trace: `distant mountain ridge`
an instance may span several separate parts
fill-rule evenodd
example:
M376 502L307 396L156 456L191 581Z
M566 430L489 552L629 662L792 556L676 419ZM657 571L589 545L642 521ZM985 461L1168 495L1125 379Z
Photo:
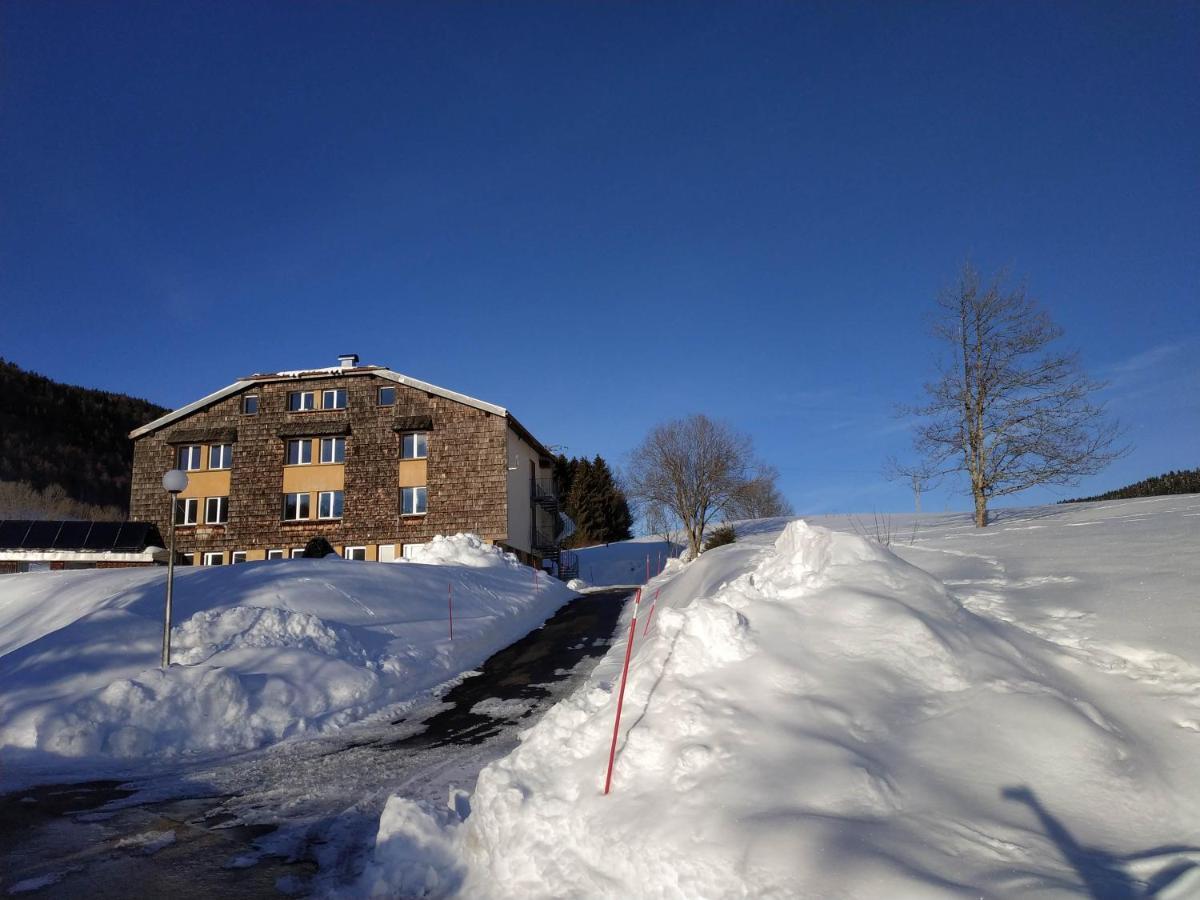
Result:
M58 485L69 498L84 504L128 510L133 448L127 433L169 411L164 407L128 395L63 384L0 358L0 482L23 482L40 491Z
M1200 493L1200 467L1199 469L1174 471L1159 475L1095 496L1060 501L1060 503L1068 503L1137 498L1177 494Z

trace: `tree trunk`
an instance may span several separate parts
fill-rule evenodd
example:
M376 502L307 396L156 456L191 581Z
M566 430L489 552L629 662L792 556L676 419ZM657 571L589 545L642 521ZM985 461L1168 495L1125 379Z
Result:
M981 528L987 527L988 523L987 497L979 490L974 490L975 512L975 523L976 527Z

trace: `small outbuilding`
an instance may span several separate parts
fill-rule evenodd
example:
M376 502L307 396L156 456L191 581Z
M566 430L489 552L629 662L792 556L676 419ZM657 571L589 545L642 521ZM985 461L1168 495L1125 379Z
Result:
M116 568L165 564L169 555L157 526L146 522L0 520L0 575L33 571L99 568Z

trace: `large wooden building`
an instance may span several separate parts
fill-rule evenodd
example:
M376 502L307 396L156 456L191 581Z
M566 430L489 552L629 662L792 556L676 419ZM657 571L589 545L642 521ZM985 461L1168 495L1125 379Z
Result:
M335 367L249 376L130 432L135 445L130 515L133 519L155 523L166 535L171 501L161 484L163 474L174 467L188 472L189 484L178 500L175 542L185 561L208 565L298 556L312 536L322 535L348 558L391 561L439 534L473 532L531 562L555 555L561 520L553 490L551 454L506 409L376 366L362 366L349 354Z

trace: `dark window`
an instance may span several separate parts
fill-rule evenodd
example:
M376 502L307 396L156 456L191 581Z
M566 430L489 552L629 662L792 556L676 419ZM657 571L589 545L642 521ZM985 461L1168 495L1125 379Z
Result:
M345 438L341 437L331 437L327 438L322 438L320 444L320 462L324 464L331 463L344 463L345 455Z
M242 412L246 415L254 415L258 413L259 409L259 399L257 395L251 394L243 397Z
M312 439L297 439L288 441L287 452L287 465L306 465L311 464L312 458Z
M402 434L401 459L420 459L427 458L428 452L426 432L414 432Z
M378 406L391 406L395 404L396 392L394 387L380 387L378 390Z
M198 445L191 445L180 447L178 451L178 468L185 471L196 471L201 469L202 451L202 447Z
M318 506L318 518L325 519L341 518L343 514L344 496L344 491L325 491L318 494L319 499Z
M205 520L206 524L226 524L228 519L228 497L211 497L206 499L206 507Z
M182 498L177 500L176 504L175 525L195 525L197 522L198 502L198 498Z
M288 411L305 411L315 409L315 394L311 391L300 391L288 393Z
M344 389L332 389L323 391L322 402L322 408L327 410L332 409L345 409L347 405L347 391Z
M289 493L284 495L283 510L283 519L289 521L306 520L310 518L310 494L306 493Z
M427 510L427 490L425 486L411 487L402 488L402 499L401 508L402 515L424 515Z
M209 470L219 470L231 468L232 454L232 444L216 444L209 447Z

